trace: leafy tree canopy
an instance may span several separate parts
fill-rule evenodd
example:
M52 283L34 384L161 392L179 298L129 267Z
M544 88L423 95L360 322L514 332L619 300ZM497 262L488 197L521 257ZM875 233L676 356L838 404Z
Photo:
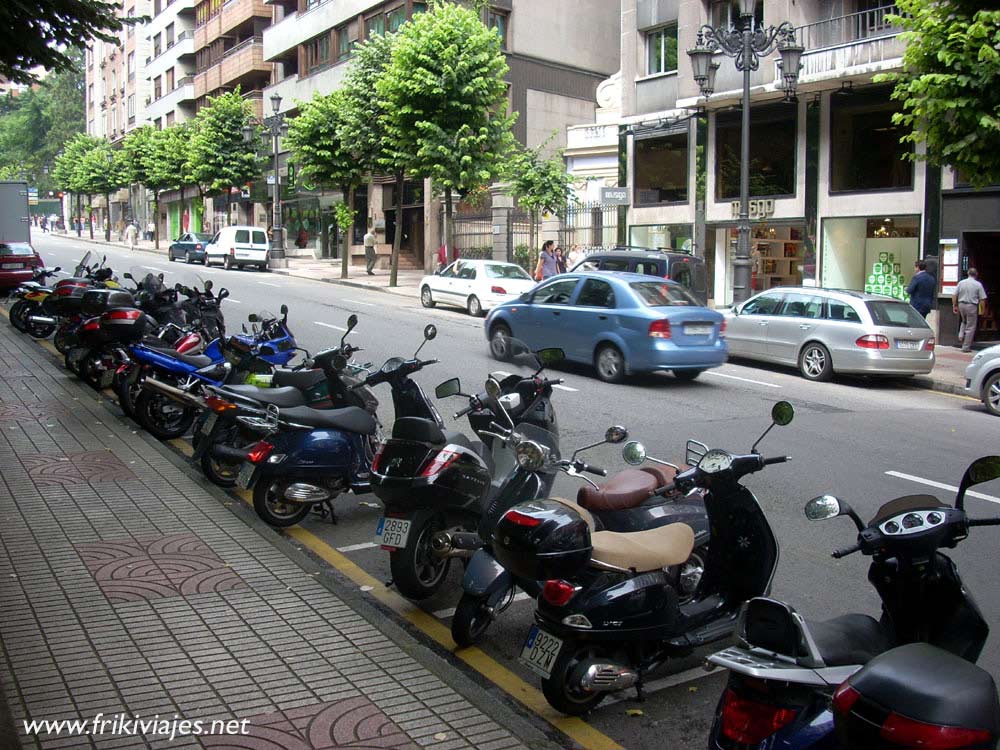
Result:
M63 150L55 160L52 175L57 187L77 193L84 193L88 191L83 167L84 159L89 152L101 146L102 140L79 132L74 138L67 142Z
M896 82L893 98L902 102L903 111L894 115L894 121L909 129L903 140L915 144L924 144L927 152L913 154L910 158L925 159L936 165L952 165L976 187L1000 183L1000 12L995 5L967 0L896 0L900 15L893 20L904 27L907 45L903 57L903 71L880 75L875 80Z
M149 145L144 158L147 181L146 186L155 191L179 187L193 182L187 171L187 150L192 128L187 122L161 130L154 130L151 134Z
M342 135L347 105L344 89L339 89L328 95L317 94L309 103L302 105L299 115L290 121L288 136L284 141L300 171L300 175L308 181L328 186L342 186L358 182L363 174L361 165L355 154L346 150Z
M572 198L572 180L566 169L561 151L547 159L542 159L541 152L545 144L535 149L523 149L518 151L511 160L508 169L508 176L513 192L521 206L533 212L541 212L562 213Z
M194 120L186 161L186 172L194 183L199 184L205 193L228 193L230 187L243 185L259 174L258 162L252 144L244 141L242 129L251 119L251 104L241 96L238 89L209 99L209 104L199 110Z
M78 191L90 194L107 194L128 184L127 173L127 167L121 151L113 149L108 141L101 139L95 139L93 145L84 153L79 165L77 178L82 189Z
M376 95L377 83L384 75L392 55L397 34L384 34L370 36L365 42L356 48L341 89L343 98L341 137L344 150L353 155L363 172L374 172L380 167L388 172L396 172L401 166L386 149L388 139L385 103Z

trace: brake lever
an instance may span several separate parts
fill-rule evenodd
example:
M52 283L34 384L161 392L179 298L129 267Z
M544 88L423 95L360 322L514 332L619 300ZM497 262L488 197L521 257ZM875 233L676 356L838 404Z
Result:
M581 479L591 485L595 489L599 489L599 485L594 481L582 473L577 471L572 464L567 467L564 467L565 473L570 476Z

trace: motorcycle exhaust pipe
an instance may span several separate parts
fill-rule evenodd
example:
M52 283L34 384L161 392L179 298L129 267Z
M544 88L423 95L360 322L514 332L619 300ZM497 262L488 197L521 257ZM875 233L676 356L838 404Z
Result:
M471 558L476 550L482 547L483 543L478 534L467 532L450 532L439 532L432 537L430 543L432 554L439 558Z
M608 692L615 692L632 687L638 682L639 676L637 672L629 668L610 663L590 663L585 669L580 680L580 686L583 691L591 693Z
M210 449L210 453L214 458L221 459L232 462L243 461L247 460L248 456L248 451L242 449L236 448L222 444L213 444Z
M29 321L33 323L47 325L55 325L58 323L58 319L53 317L42 315L29 315Z
M142 389L153 391L166 396L186 406L193 406L199 408L205 408L201 399L181 389L175 387L151 377L146 377L141 384Z

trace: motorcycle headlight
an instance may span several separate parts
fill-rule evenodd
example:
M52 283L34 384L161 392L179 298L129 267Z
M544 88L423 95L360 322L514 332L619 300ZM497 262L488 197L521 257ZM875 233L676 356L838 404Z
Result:
M515 449L516 460L521 467L529 471L537 471L544 466L546 456L546 452L542 445L533 441L525 440L518 443Z

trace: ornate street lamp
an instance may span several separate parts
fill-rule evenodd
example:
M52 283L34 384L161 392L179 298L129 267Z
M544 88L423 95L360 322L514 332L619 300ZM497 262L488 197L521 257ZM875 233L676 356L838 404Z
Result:
M243 129L244 141L252 144L259 129L263 129L264 148L267 147L267 136L271 138L270 148L273 160L273 215L272 228L273 236L271 250L269 254L269 266L273 268L287 268L280 196L280 182L279 165L280 139L287 136L288 128L284 114L280 113L281 96L275 92L270 98L273 115L262 120L251 120Z
M687 51L691 61L694 78L706 100L714 93L716 72L720 64L712 59L718 53L734 58L735 68L743 73L740 179L740 208L738 220L738 246L734 261L733 304L741 303L750 296L750 238L751 228L749 215L750 81L751 72L759 69L760 59L777 50L781 56L782 88L786 100L794 101L804 47L796 43L794 27L787 21L776 27L758 27L754 21L755 0L740 0L740 25L724 28L705 25L699 29L695 46Z

